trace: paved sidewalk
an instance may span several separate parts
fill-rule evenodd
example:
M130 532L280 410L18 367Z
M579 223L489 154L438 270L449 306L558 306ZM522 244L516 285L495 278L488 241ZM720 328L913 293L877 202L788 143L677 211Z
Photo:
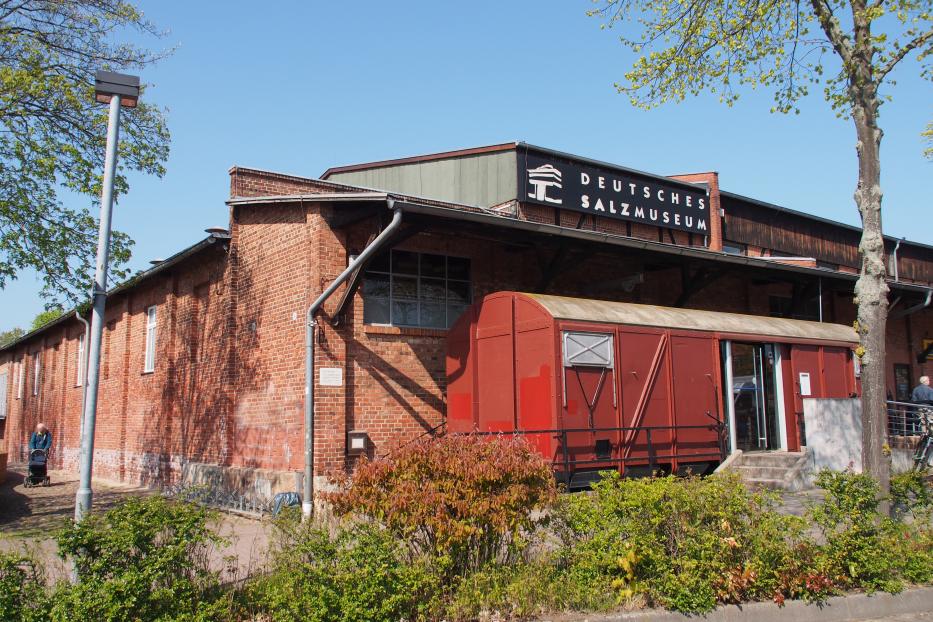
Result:
M52 485L48 487L24 488L23 483L24 469L18 465L11 468L5 483L0 485L0 551L25 551L44 562L48 576L52 581L68 576L66 565L58 558L54 537L55 532L68 525L73 516L78 480L77 474L63 471L50 471ZM219 533L230 540L229 545L211 553L211 563L215 569L224 571L226 580L242 579L256 571L264 559L269 543L270 527L269 522L221 513L217 527ZM104 481L94 480L93 512L103 512L128 497L155 494L152 490ZM228 563L232 555L236 563Z
M692 616L660 610L647 610L595 615L572 615L545 617L539 622L695 622L701 618L706 622L859 622L879 621L898 622L933 622L933 588L915 588L896 595L877 593L873 595L857 594L830 598L825 603L811 604L801 601L787 601L782 608L773 603L754 603L722 607L702 616Z
M0 486L0 534L22 538L46 538L67 525L74 515L75 497L79 481L77 474L64 471L50 471L51 485L27 488L23 484L25 467L16 464L8 472L6 482ZM95 511L104 511L129 496L152 494L148 489L95 480L93 506Z

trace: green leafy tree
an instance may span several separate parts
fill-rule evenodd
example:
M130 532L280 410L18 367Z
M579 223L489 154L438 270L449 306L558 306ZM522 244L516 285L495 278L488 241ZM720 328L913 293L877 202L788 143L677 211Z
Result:
M22 337L26 333L23 329L15 326L14 328L6 331L0 332L0 349Z
M0 288L24 269L34 268L44 281L43 293L48 299L76 301L87 296L96 247L97 223L89 208L99 204L107 128L107 107L94 102L93 79L95 70L139 70L164 56L118 40L127 33L157 37L161 35L132 3L122 0L0 0ZM133 170L162 176L169 149L169 135L161 110L143 102L137 108L123 110L118 174L114 183L117 197L128 190L126 171ZM114 279L126 276L120 267L129 259L132 242L124 233L114 233L111 251ZM87 205L77 206L82 195L88 198ZM67 207L60 194L70 194Z
M824 96L838 116L851 118L855 131L859 178L854 197L862 222L860 275L854 290L862 352L863 465L881 480L883 493L888 489L889 468L883 455L885 382L884 377L884 344L888 305L881 212L880 155L882 131L878 123L880 109L887 96L882 90L893 85L891 72L910 55L919 61L919 70L925 79L933 77L929 61L933 48L933 13L930 0L595 0L599 6L589 13L602 19L602 28L621 27L621 42L639 56L618 87L635 105L645 109L705 92L715 93L728 106L736 101L742 88L766 88L774 92L774 112L799 112L797 104L813 87L822 88Z
M58 306L57 307L53 307L37 314L33 320L31 327L31 330L36 330L57 319L64 313L64 309Z

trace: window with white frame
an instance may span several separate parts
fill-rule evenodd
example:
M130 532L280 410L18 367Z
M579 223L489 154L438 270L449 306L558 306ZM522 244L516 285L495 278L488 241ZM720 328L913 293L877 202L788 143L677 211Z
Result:
M75 382L76 386L82 386L85 381L85 335L83 332L78 334L76 353L76 378Z
M157 327L157 307L154 305L147 308L147 314L145 348L144 372L153 372L155 368L156 329Z
M5 370L0 373L0 420L7 418L7 401L9 378L9 373Z
M38 396L39 392L39 386L41 374L41 351L36 351L34 355L34 373L33 392L33 396Z
M17 386L17 391L16 395L17 399L22 399L24 394L25 374L25 361L22 357L18 363Z
M470 259L443 255L394 250L374 259L366 271L363 285L364 323L409 327L447 328L458 318L472 301Z

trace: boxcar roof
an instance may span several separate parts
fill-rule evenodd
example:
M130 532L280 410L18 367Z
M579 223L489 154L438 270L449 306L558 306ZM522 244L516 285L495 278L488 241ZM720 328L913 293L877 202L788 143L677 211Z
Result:
M523 294L537 302L555 318L561 319L703 331L789 339L810 340L857 343L858 337L853 327L840 324L678 308L538 294Z

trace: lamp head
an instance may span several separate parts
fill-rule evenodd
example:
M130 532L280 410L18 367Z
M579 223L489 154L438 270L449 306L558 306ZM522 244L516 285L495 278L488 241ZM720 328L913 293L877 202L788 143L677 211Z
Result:
M140 77L100 70L95 73L95 99L101 103L109 103L114 95L119 95L121 106L131 108L136 108L140 92Z

